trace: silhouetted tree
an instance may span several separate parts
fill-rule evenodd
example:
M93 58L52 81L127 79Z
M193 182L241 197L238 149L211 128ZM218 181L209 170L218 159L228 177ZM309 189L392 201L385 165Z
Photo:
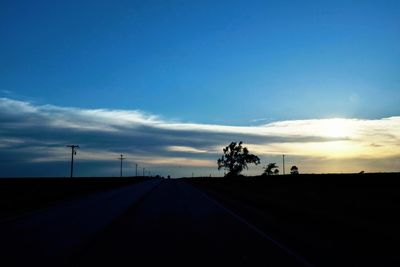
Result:
M279 169L276 169L273 171L274 175L278 175L279 173Z
M296 166L292 166L290 170L290 171L292 175L296 175L299 174L298 167Z
M273 171L279 167L275 164L277 163L269 163L266 168L265 166L264 169L265 169L263 174L261 175L271 175L275 172ZM279 170L278 171L279 173Z
M257 165L260 163L260 159L256 155L250 154L247 148L242 146L242 142L237 143L232 141L231 144L225 147L223 150L224 155L217 161L218 165L218 170L223 168L229 171L225 176L236 176L240 174L244 169L248 169L247 164L253 164Z

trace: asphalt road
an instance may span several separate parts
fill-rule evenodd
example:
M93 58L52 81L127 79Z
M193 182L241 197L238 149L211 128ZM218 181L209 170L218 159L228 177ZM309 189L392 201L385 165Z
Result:
M3 266L24 266L28 265L55 266L148 266L159 265L200 266L221 264L226 265L257 266L309 266L307 261L250 224L245 220L195 188L183 181L175 180L154 180L146 182L95 194L13 220L5 221L0 224L0 260Z

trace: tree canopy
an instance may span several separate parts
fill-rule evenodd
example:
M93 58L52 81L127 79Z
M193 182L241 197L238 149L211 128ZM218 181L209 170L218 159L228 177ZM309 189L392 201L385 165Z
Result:
M242 146L242 142L236 143L238 142L232 142L227 146L223 150L223 154L221 158L217 160L218 166L218 170L223 168L229 171L226 176L236 176L240 174L244 169L248 169L248 164L253 164L257 165L260 164L260 160L258 156L249 153L249 150L245 147Z
M270 163L264 168L264 171L263 175L268 175L277 174L279 173L278 166L277 167L276 163ZM275 171L278 170L278 172Z
M292 175L296 175L299 174L299 171L297 166L292 166L290 170L290 171Z

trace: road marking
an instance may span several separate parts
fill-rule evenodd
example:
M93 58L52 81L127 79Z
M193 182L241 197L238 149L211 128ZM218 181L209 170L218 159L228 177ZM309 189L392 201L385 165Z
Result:
M223 205L214 199L209 196L204 192L194 186L190 185L187 182L186 184L192 187L199 192L207 199L228 213L236 219L250 228L260 235L264 238L271 242L276 246L281 249L286 253L291 256L295 258L305 266L310 267L314 267L314 265L309 262L303 257L294 252L290 249L284 245L277 241L254 225L249 222L239 215L233 211L227 208Z

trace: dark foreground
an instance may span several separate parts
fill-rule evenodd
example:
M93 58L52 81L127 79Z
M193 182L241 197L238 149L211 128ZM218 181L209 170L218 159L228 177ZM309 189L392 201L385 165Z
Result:
M314 264L318 266L400 266L400 174L329 175L312 175L238 178L234 179L201 179L187 180L204 190L230 208L273 237L305 257Z
M96 192L106 191L115 188L148 180L148 177L135 177L133 178L46 178L0 178L0 221L4 218L14 217L24 213L58 204L64 201L68 201L74 198L84 196Z
M5 266L133 266L175 265L182 266L229 265L258 266L399 266L398 247L400 236L398 213L400 205L399 174L382 174L378 175L326 175L310 176L248 177L233 179L207 178L171 180L147 179L102 179L67 181L41 180L21 182L18 187L11 181L4 180L0 185L2 192L2 219L0 223L0 265ZM21 200L14 202L10 201L20 194Z
M123 186L107 191L94 193L87 196L67 201L24 217L3 221L0 230L1 239L0 244L1 259L5 266L24 266L29 265L52 266L152 266L163 264L175 266L199 266L221 264L252 266L262 263L267 266L308 266L307 261L287 248L256 229L238 216L233 214L201 191L181 180L158 180L154 179L136 184Z

